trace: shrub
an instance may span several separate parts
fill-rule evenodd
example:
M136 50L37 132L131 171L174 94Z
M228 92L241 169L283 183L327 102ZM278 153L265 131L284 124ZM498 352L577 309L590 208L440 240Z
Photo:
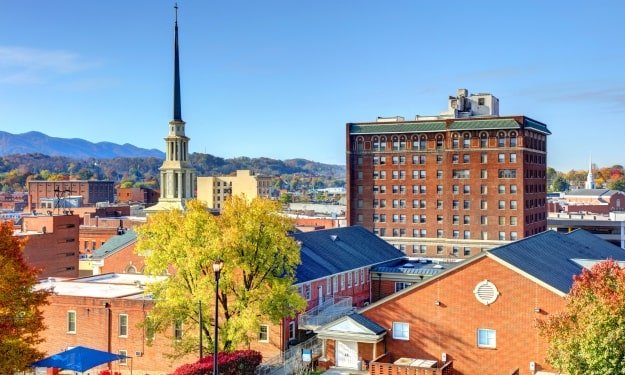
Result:
M259 352L251 350L240 350L227 353L223 352L218 353L218 358L219 374L230 375L253 375L255 368L262 362L262 356ZM203 358L195 363L182 365L175 370L171 375L212 375L213 371L213 355Z

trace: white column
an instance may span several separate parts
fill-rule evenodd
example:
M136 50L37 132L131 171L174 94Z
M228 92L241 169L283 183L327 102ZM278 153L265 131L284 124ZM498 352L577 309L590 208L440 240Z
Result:
M178 197L176 198L182 198L183 194L182 189L182 173L179 172L177 175L178 193Z

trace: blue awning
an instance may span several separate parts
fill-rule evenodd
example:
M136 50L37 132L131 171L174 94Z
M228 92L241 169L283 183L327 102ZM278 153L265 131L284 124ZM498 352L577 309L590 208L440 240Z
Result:
M83 372L99 365L129 357L121 355L80 346L78 346L71 349L56 354L31 364L31 367L37 367L56 368Z

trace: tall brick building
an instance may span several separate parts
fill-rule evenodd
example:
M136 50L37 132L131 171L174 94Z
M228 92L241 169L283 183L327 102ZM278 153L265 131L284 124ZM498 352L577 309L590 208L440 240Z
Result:
M449 98L449 111L438 116L423 117L418 115L414 121L407 121L402 118L378 118L376 122L346 123L347 199L348 225L361 225L373 231L410 255L448 257L467 257L484 250L546 230L546 171L547 137L550 133L545 124L524 116L498 116L498 99L489 94L468 95L467 90L459 90L458 96Z

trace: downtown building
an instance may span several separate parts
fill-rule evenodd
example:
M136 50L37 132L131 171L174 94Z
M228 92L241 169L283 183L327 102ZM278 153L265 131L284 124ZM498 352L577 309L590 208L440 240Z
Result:
M474 255L485 250L547 230L546 181L547 135L551 134L545 124L525 116L499 116L499 100L491 94L469 95L467 90L460 89L457 96L449 98L448 111L438 116L418 116L411 122L401 117L379 118L375 122L346 123L347 225L362 225L393 244L410 256L426 257L462 258Z

